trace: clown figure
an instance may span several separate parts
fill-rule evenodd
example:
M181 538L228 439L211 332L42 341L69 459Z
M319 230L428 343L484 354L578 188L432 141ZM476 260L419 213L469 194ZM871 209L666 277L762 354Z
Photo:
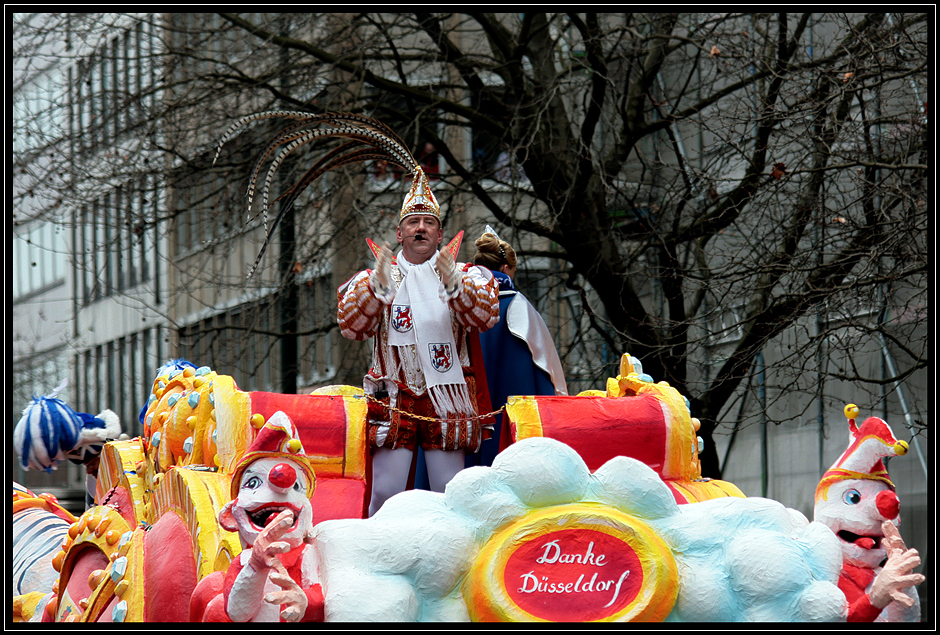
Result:
M823 476L816 490L814 519L828 526L840 540L843 554L843 567L838 584L849 602L848 622L892 621L920 621L919 597L914 586L924 581L924 576L911 571L921 563L917 550L907 549L899 533L899 501L882 459L906 454L907 444L896 439L884 420L873 417L866 419L860 427L854 423L859 409L851 404L844 409L850 426L850 445L837 461Z
M232 478L232 499L219 513L221 527L238 532L244 550L231 564L225 576L222 594L207 607L206 621L225 620L237 621L323 621L323 595L318 576L313 545L312 509L310 499L315 489L315 476L291 421L283 412L277 412L261 428L255 440L234 470Z

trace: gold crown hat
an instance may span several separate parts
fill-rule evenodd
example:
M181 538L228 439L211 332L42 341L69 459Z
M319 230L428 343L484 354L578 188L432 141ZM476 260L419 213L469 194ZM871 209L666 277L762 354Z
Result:
M219 144L213 163L217 160L224 144L250 125L264 120L277 118L294 120L270 141L257 159L250 176L248 190L248 221L252 221L252 206L263 164L270 163L261 190L262 197L261 210L267 236L248 275L249 280L257 268L279 222L303 191L323 173L361 161L386 161L414 175L412 185L402 207L400 219L412 214L430 214L440 219L440 208L431 190L427 177L403 140L385 124L368 116L345 112L331 112L319 114L290 111L272 111L246 116L236 121L224 134ZM324 152L299 180L269 204L269 192L275 173L293 151L317 141L326 139L340 142ZM269 227L267 221L268 210L277 202L281 203L280 210Z
M307 498L312 497L316 486L316 477L312 465L303 448L296 426L285 413L278 411L273 414L258 431L257 435L245 453L236 464L231 477L231 496L233 500L237 497L241 484L241 479L244 472L253 462L263 458L284 458L292 461L302 469L307 478Z
M440 207L430 187L429 181L423 170L419 166L415 171L411 187L403 202L400 214L399 223L407 216L418 214L431 215L440 220Z

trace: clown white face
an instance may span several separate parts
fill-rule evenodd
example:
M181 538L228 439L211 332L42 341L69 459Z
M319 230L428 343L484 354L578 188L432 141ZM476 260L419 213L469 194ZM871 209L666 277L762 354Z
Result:
M856 480L848 479L831 484L826 500L820 499L814 510L814 519L826 525L840 538L844 562L867 568L877 568L887 555L881 543L883 536L881 525L886 520L891 520L898 525L898 496L884 483L876 480L860 479Z
M238 496L224 507L220 515L220 521L223 527L231 531L238 530L243 546L252 545L259 534L280 512L289 511L293 516L293 522L289 530L280 538L295 547L302 543L306 529L312 526L312 507L307 495L307 476L297 463L286 457L267 457L256 460L242 472Z

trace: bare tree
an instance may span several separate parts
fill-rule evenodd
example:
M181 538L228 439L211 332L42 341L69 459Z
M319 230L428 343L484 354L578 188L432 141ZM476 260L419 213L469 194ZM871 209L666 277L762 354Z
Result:
M170 14L142 19L161 44L147 51L158 79L151 94L115 84L112 108L141 107L137 126L115 134L93 164L52 151L64 140L56 137L16 159L15 170L28 171L14 195L15 210L42 184L46 203L35 213L51 213L62 203L81 209L95 190L140 170L165 174L175 186L158 216L141 221L173 230L169 257L175 298L161 312L176 322L253 290L265 308L247 322L189 324L183 338L224 329L224 338L239 338L239 329L261 336L288 367L310 352L296 338L315 346L333 327L333 299L323 292L304 310L306 274L331 265L334 286L366 262L362 238L390 231L401 182L350 169L316 184L283 216L268 263L246 287L245 273L265 232L261 219L245 224L247 207L241 193L268 128L261 127L236 139L213 166L215 144L236 116L264 110L355 111L386 120L420 155L426 147L436 153L445 222L463 224L474 201L523 248L520 255L550 259L573 306L561 351L576 386L595 386L616 371L620 353L630 351L654 379L667 381L690 399L691 413L702 421L703 472L718 477L721 469L711 433L733 410L764 350L777 375L777 395L816 394L821 376L879 387L927 367L927 181L930 165L927 118L928 22L926 14L360 14ZM71 43L120 21L110 16L49 16L18 35L34 43L67 27ZM876 343L890 346L898 361L896 374L883 379L851 366L852 350ZM357 383L365 367L360 348L341 352L336 383ZM86 97L72 90L71 117ZM78 151L75 129L61 133ZM31 49L17 45L16 58L24 62ZM232 246L248 235L252 250ZM246 364L236 348L228 358ZM831 363L820 371L821 350Z

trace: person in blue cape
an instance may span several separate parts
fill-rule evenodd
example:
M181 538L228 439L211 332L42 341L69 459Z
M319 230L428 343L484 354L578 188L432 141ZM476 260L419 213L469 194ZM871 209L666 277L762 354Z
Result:
M501 240L493 229L487 226L483 234L475 243L477 251L473 259L474 264L488 267L499 284L500 320L493 328L481 334L481 344L488 384L494 409L500 408L513 395L568 395L562 367L553 339L542 317L526 297L515 288L513 281L517 266L515 250L505 241ZM506 415L497 415L493 437L483 442L481 452L467 456L466 466L491 465L497 453L511 443Z

